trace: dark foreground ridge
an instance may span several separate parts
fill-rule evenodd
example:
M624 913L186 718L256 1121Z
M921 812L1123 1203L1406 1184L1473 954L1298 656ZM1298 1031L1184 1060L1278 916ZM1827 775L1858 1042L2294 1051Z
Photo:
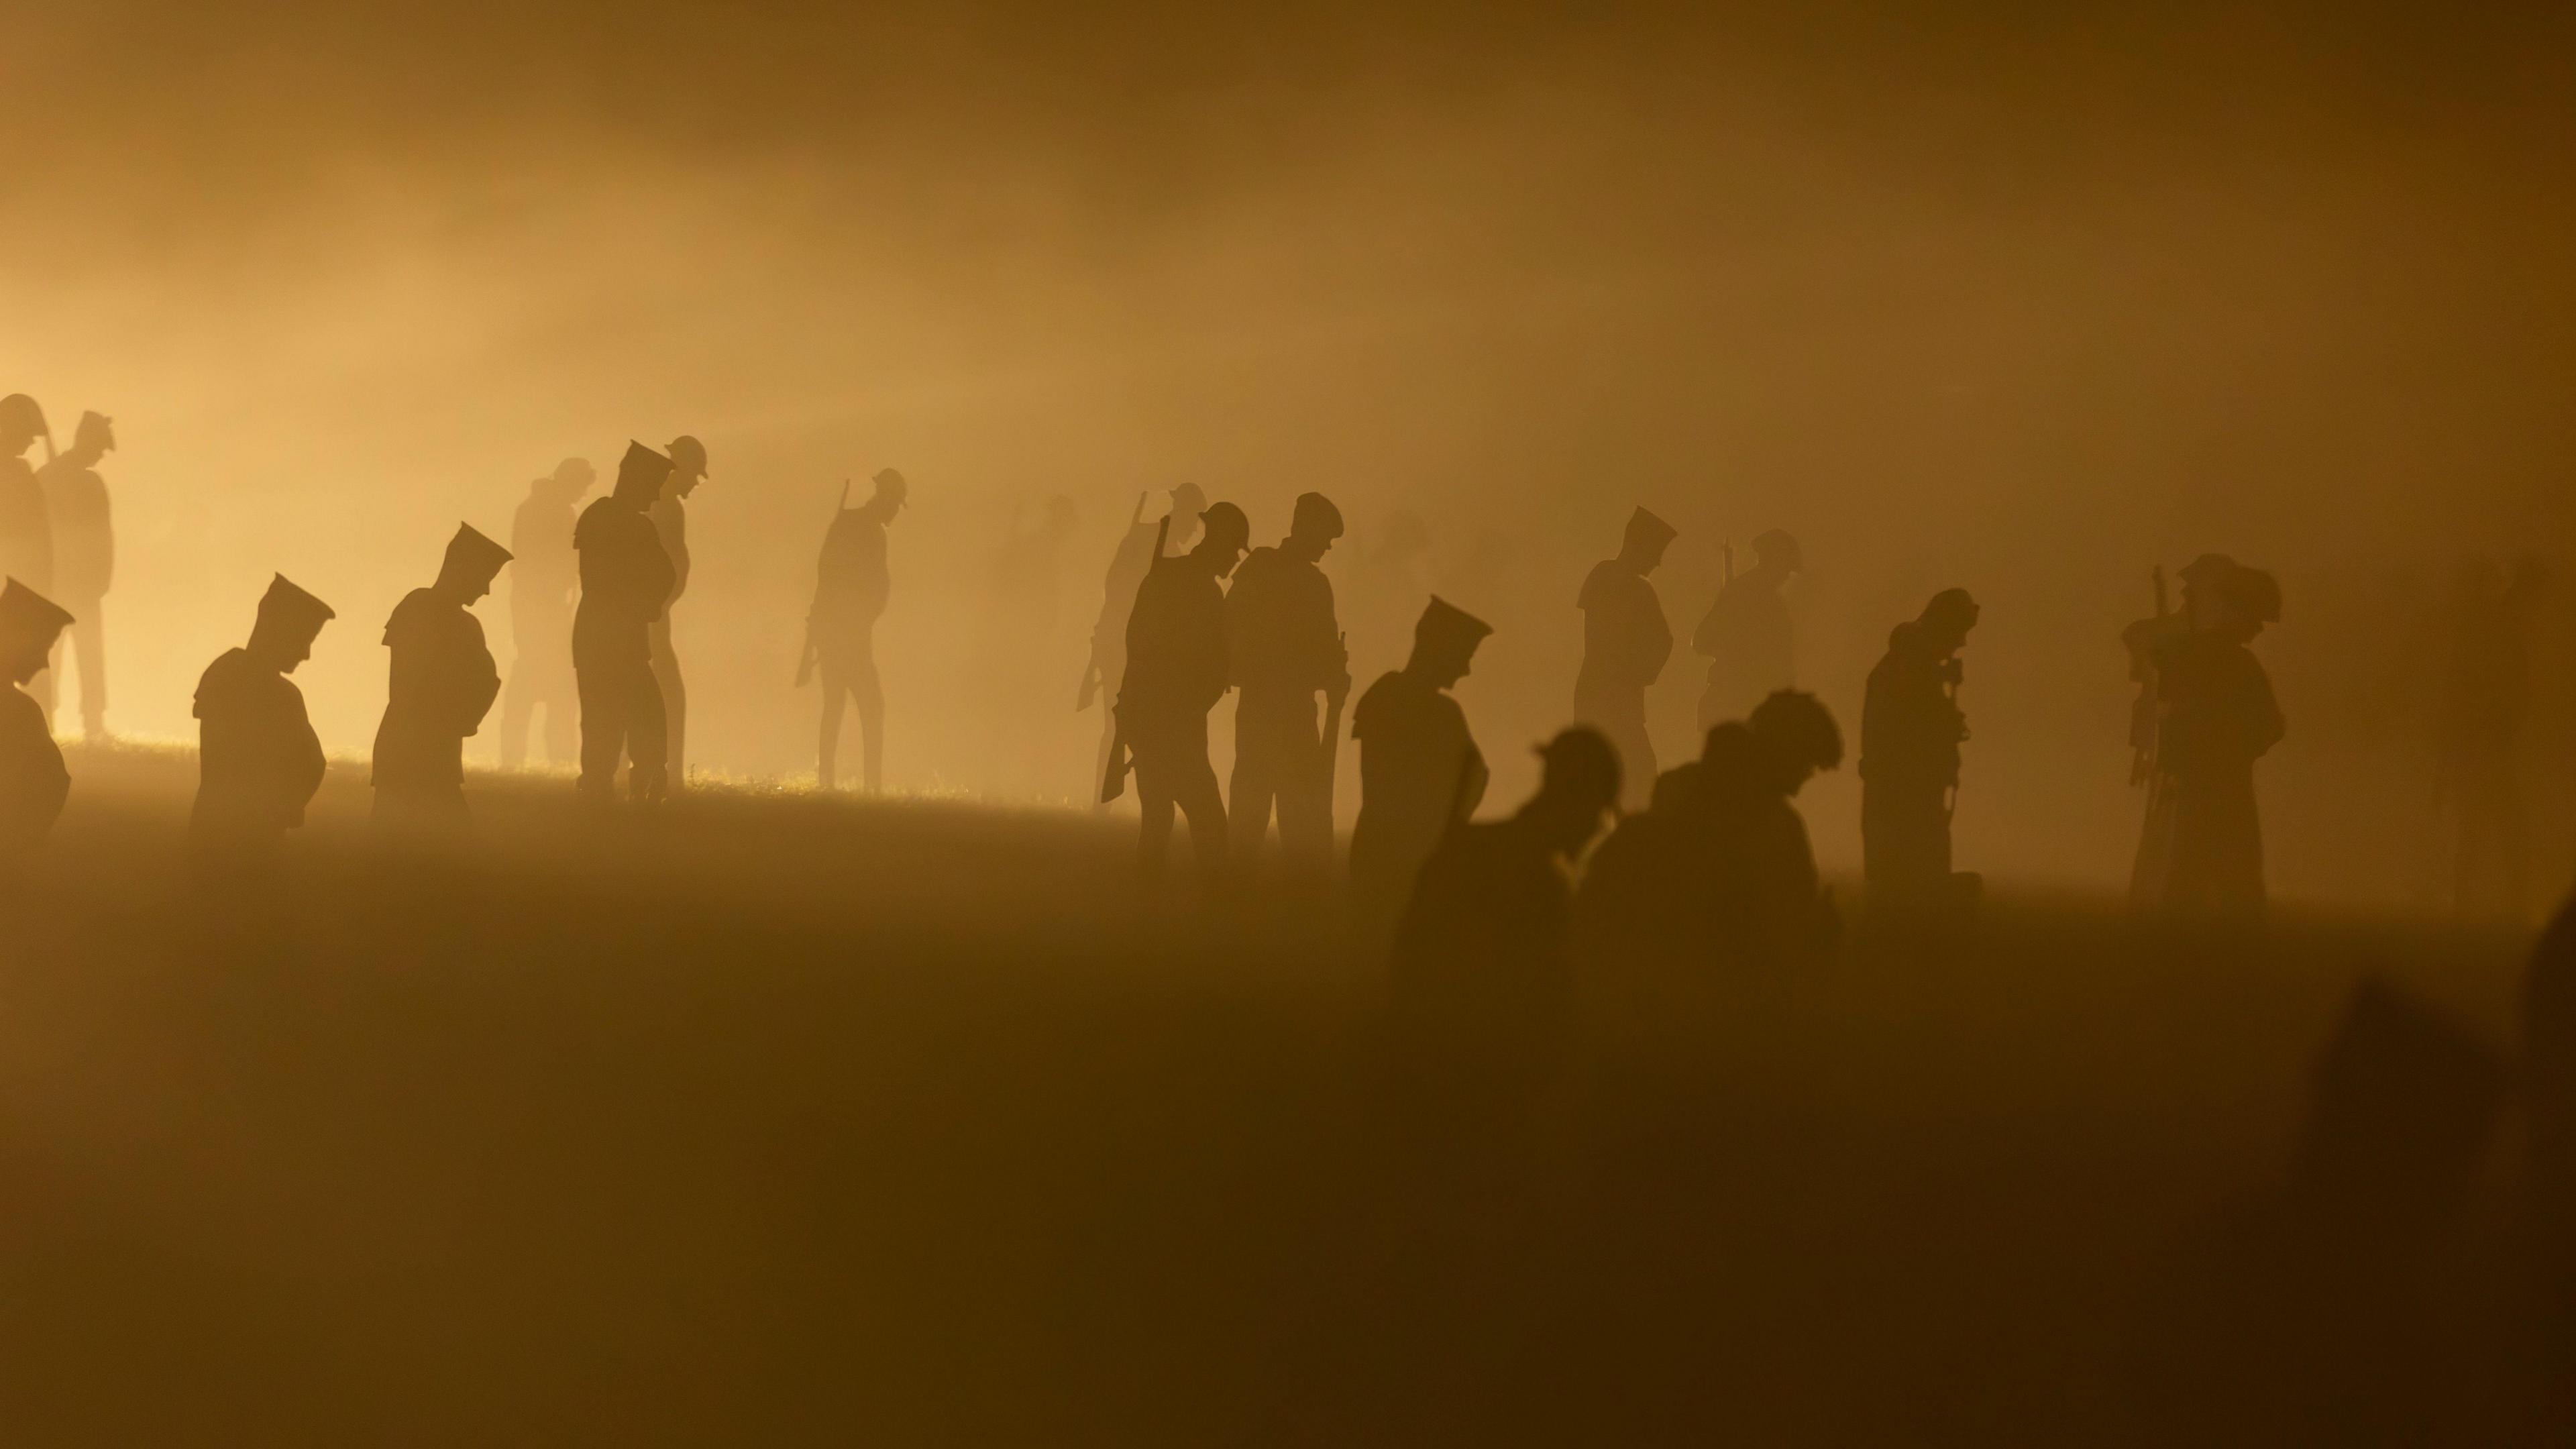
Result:
M605 832L560 781L474 780L480 852L396 853L367 828L365 773L335 768L290 849L281 895L209 912L184 869L190 756L76 752L88 808L66 818L18 911L0 984L0 1069L8 1084L0 1227L11 1243L0 1379L14 1443L523 1444L2176 1443L2529 1439L2536 1344L2499 1133L2426 1254L2371 1239L2385 1282L2315 1268L2353 1168L2337 1145L2411 1138L2336 1124L2372 1108L2373 1063L2409 1063L2475 1118L2488 1057L2511 1050L2521 961L2504 941L2280 920L2260 954L2144 931L2115 910L2002 899L1937 949L1863 933L1807 980L1668 1016L1662 1037L1593 1058L1525 1138L1424 1137L1387 1105L1381 978L1298 932L1137 911L1130 833L1093 820L701 791ZM2440 1014L2427 1026L2354 986L2380 974ZM2434 1121L2427 1163L2464 1140Z

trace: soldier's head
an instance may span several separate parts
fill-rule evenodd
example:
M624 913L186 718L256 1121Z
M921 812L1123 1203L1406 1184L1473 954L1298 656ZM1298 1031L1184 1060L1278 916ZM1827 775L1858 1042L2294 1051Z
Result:
M1770 785L1781 794L1794 796L1816 772L1838 768L1844 758L1844 740L1830 711L1814 695L1794 690L1778 690L1766 698L1751 713L1746 723L1754 739L1761 747Z
M1772 529L1755 536L1750 546L1754 555L1756 571L1782 577L1796 573L1803 568L1803 550L1797 540L1783 530Z
M1170 491L1170 527L1167 546L1177 551L1186 549L1198 532L1207 503L1203 489L1195 483L1183 482Z
M73 616L16 579L8 578L0 587L0 677L12 685L24 685L47 667L60 632L73 622Z
M1204 535L1192 553L1209 564L1217 578L1224 578L1230 574L1246 552L1250 535L1248 518L1238 506L1225 502L1209 504L1201 515Z
M1542 780L1538 794L1523 810L1520 817L1540 827L1552 848L1569 856L1580 851L1598 832L1621 791L1621 765L1615 751L1603 734L1579 725L1562 731L1541 748Z
M1406 671L1438 688L1447 689L1468 674L1475 651L1492 630L1488 625L1434 595L1417 622L1413 648Z
M76 426L71 453L87 462L93 462L117 448L112 419L94 411L85 411Z
M51 435L40 406L31 396L20 393L0 397L0 457L20 457L37 438Z
M630 441L630 447L620 461L618 476L611 495L618 501L639 510L647 508L658 499L673 469L672 460L636 441Z
M1344 533L1344 523L1340 510L1322 493L1306 492L1295 499L1290 530L1284 551L1310 562L1319 560Z
M247 650L256 660L280 673L290 673L308 657L323 625L336 616L332 609L279 574L261 600Z
M666 449L672 469L666 485L677 497L686 498L706 479L708 464L705 446L692 435L682 435L673 439Z
M1671 541L1677 536L1677 530L1641 505L1634 510L1626 526L1619 560L1641 575L1651 572L1659 566Z
M908 482L902 474L893 468L886 468L871 477L873 491L869 506L881 520L889 520L904 507L908 499Z
M470 605L488 595L498 571L513 558L509 551L469 525L462 524L447 546L436 587L439 593L462 605Z
M591 488L596 480L595 469L586 459L566 458L558 463L550 475L538 481L536 491L560 503L568 504L577 500Z
M2266 625L2279 621L2281 613L2281 593L2275 576L2265 571L2237 565L2217 585L2215 591L2218 601L2219 632L2246 642L2257 636Z
M1953 588L1941 591L1928 602L1917 621L1921 643L1939 657L1947 657L1963 647L1969 633L1979 621L1980 608L1965 589Z

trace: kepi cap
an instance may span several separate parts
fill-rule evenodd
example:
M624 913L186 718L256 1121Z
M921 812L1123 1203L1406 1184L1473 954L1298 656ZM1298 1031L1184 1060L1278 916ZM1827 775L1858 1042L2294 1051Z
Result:
M1489 625L1435 595L1430 599L1416 625L1415 634L1417 648L1453 651L1458 654L1470 654L1493 630Z

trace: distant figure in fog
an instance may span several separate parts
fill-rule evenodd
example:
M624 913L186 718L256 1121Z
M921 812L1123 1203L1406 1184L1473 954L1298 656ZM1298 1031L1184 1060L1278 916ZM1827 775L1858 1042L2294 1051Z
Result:
M826 534L818 561L816 589L807 622L806 658L798 682L810 671L819 671L823 696L818 743L818 782L826 792L837 787L837 754L846 705L855 699L859 716L864 790L873 795L882 789L883 703L881 683L873 651L873 628L890 598L887 527L904 506L909 488L902 474L888 467L874 476L872 497L858 509L840 508Z
M1086 788L1087 797L1099 799L1099 787L1109 770L1117 729L1115 698L1126 669L1127 626L1140 586L1156 560L1156 538L1161 535L1166 553L1187 550L1193 545L1207 501L1197 484L1182 483L1170 491L1168 510L1161 521L1144 519L1145 494L1139 497L1134 514L1113 555L1104 579L1101 607L1092 635L1090 655L1078 690L1076 711L1090 708L1096 698L1102 705L1102 729L1096 762ZM1103 798L1099 808L1106 810L1109 803Z
M47 501L37 475L22 456L37 439L46 440L50 462L52 439L45 417L35 401L24 393L0 397L0 576L16 578L37 594L50 596L54 591L55 544ZM50 681L38 691L39 702L50 710Z
M2200 556L2182 570L2182 608L2169 610L2161 568L2153 574L2155 613L2124 628L2122 639L2130 660L2130 677L2137 686L2131 714L2132 784L2145 786L2148 798L2140 844L2133 866L2129 903L2138 909L2160 904L2165 892L2164 872L2171 859L2173 801L2155 761L2164 718L2157 664L2165 647L2215 616L2218 582L2237 567L2231 559L2215 553Z
M1601 734L1578 726L1560 733L1542 750L1543 778L1538 794L1507 821L1453 825L1423 864L1396 930L1390 980L1393 1021L1404 1082L1415 1100L1434 1109L1510 1120L1524 1116L1535 1095L1561 1070L1570 1042L1573 981L1569 950L1571 867L1619 799L1621 763Z
M532 714L542 706L548 760L564 764L578 757L578 700L570 643L578 568L573 542L576 504L595 482L595 470L585 459L567 458L550 475L535 480L514 516L509 549L514 561L510 590L514 656L503 703L500 756L503 768L516 769L525 763Z
M611 495L593 502L580 517L572 539L578 555L581 594L573 625L573 656L581 709L582 794L597 803L614 801L621 757L633 760L627 787L635 802L650 803L665 799L667 783L667 735L663 690L652 669L650 628L661 616L674 585L674 569L648 512L671 470L670 460L637 442L630 442Z
M207 668L196 691L194 715L200 722L200 782L190 826L191 853L200 869L258 868L274 860L286 830L303 825L305 809L324 781L326 761L298 688L285 677L307 659L323 625L336 616L329 607L280 575L263 596L248 645L224 653Z
M513 555L468 525L462 525L447 548L437 582L405 596L387 622L383 642L391 652L388 702L373 749L374 818L381 824L411 828L456 828L469 823L463 788L463 740L476 733L499 692L500 681L481 626L469 608L489 593L494 578Z
M0 677L7 687L0 690L0 891L12 884L9 878L47 837L67 799L70 777L40 705L23 690L46 666L61 632L75 621L70 614L12 577L0 585Z
M1659 598L1646 577L1659 565L1677 530L1641 506L1628 521L1620 554L1592 569L1577 599L1585 615L1585 648L1574 694L1574 720L1598 729L1619 752L1630 808L1643 807L1658 772L1648 729L1645 694L1666 666L1674 640Z
M1692 636L1694 651L1709 660L1707 683L1697 710L1702 732L1725 720L1742 717L1770 694L1795 684L1793 624L1784 590L1803 567L1803 552L1794 537L1774 528L1752 540L1753 566L1742 574L1731 574Z
M1230 675L1223 580L1234 571L1248 545L1249 523L1242 511L1228 502L1206 507L1202 540L1188 555L1157 559L1140 587L1127 625L1125 672L1116 703L1119 734L1102 795L1113 796L1126 769L1120 751L1132 753L1142 818L1139 859L1141 876L1149 887L1160 885L1176 808L1187 816L1203 894L1223 890L1227 877L1227 816L1208 754L1207 714L1224 695Z
M1323 494L1308 492L1295 501L1290 532L1278 546L1252 550L1236 569L1226 599L1230 677L1239 692L1235 720L1236 753L1228 802L1228 829L1248 876L1265 840L1275 801L1282 849L1297 877L1309 884L1320 883L1329 871L1333 842L1331 775L1342 710L1351 682L1331 584L1317 564L1345 529L1340 511ZM1317 695L1326 697L1325 725L1318 728Z
M1384 674L1363 693L1352 713L1352 732L1360 747L1361 803L1350 841L1351 906L1357 938L1372 948L1386 943L1423 862L1450 830L1467 822L1483 796L1490 776L1459 704L1448 691L1467 675L1479 644L1492 631L1486 624L1435 596L1416 625L1414 647L1404 669Z
M1948 589L1934 596L1916 620L1896 627L1885 655L1869 676L1865 695L1860 763L1865 880L1873 906L1917 909L1955 906L1973 882L1956 877L1952 868L1951 828L1967 726L1956 696L1964 675L1957 655L1980 617L1979 607L1964 589Z
M48 463L38 474L49 514L55 554L54 594L75 617L67 636L80 684L80 708L84 737L94 741L106 739L105 711L108 701L104 657L103 600L112 583L115 553L111 501L96 464L116 446L112 420L92 410L81 415L72 447ZM48 695L60 688L61 648L48 675Z
M672 569L673 580L662 611L648 627L652 669L663 696L666 721L668 786L672 791L686 788L687 691L671 636L670 610L685 592L690 572L690 555L686 537L686 500L706 478L708 463L705 448L695 437L684 435L673 439L666 450L672 471L649 513Z
M2441 785L2456 826L2453 906L2465 917L2487 909L2518 925L2527 921L2529 910L2529 828L2524 796L2524 731L2531 709L2533 632L2546 581L2546 565L2527 556L2500 582L2493 564L2474 560L2463 570L2448 679L2440 719Z
M2267 903L2263 851L2252 773L2254 763L2284 736L2284 724L2267 674L2248 646L2264 627L2280 617L2281 593L2270 573L2237 565L2218 579L2204 608L2205 624L2165 643L2156 661L2162 710L2156 764L2174 804L2169 860L2162 872L2164 905L2184 910L2242 916L2259 915Z

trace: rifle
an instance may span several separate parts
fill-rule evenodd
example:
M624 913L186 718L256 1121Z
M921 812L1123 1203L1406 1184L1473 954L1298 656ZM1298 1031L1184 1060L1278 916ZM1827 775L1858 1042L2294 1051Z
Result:
M813 611L809 609L804 638L793 686L800 689L811 681L819 660L819 648L814 635ZM850 482L844 478L834 515L834 526L838 523L840 514L845 511ZM826 548L828 554L830 531L827 527ZM821 568L818 564L818 576Z
M1095 630L1077 692L1076 711L1080 712L1089 708L1105 683L1100 665L1099 636ZM1141 492L1131 514L1130 532L1140 523L1143 509L1149 496L1149 492ZM1114 582L1117 570L1114 561L1110 578ZM1104 595L1104 618L1107 613L1109 602Z
M1113 730L1109 760L1100 795L1100 804L1112 803L1123 794L1126 778L1133 764L1126 737L1126 726L1120 707L1124 700L1111 703ZM1168 513L1158 527L1152 562L1148 571L1161 566L1171 524Z

